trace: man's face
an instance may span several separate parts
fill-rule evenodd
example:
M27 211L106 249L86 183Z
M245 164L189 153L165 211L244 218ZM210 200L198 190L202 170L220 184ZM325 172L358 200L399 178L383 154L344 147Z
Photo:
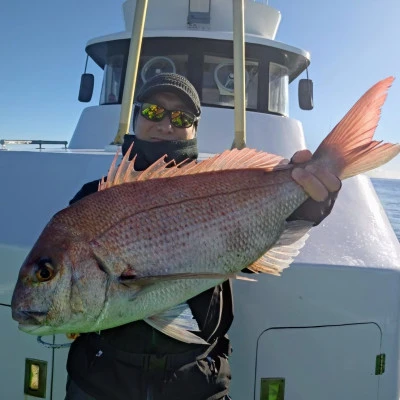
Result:
M172 125L167 114L161 121L157 122L150 121L141 116L139 113L136 119L135 130L135 134L139 139L147 141L183 140L189 140L194 138L196 133L194 125L188 128L179 128ZM168 110L179 110L192 112L189 108L178 96L173 93L165 92L161 92L154 95L145 101L148 103L156 104Z

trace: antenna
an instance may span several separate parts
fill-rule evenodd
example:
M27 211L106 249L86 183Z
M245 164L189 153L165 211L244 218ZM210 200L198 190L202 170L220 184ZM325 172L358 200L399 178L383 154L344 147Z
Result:
M136 5L132 31L125 81L122 100L120 117L119 128L112 144L117 145L122 144L124 135L128 134L131 119L133 100L136 83L136 78L138 70L139 58L140 58L143 33L147 10L148 0L137 0Z
M246 147L246 133L245 82L245 57L244 34L244 0L233 0L233 34L234 42L233 46L234 64L234 108L235 130L232 148L242 149L242 148Z

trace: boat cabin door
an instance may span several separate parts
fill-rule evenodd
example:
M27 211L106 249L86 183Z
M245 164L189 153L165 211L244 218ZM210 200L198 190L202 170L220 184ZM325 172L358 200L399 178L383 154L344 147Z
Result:
M322 400L353 399L374 400L378 398L380 371L376 369L376 360L379 360L381 337L381 331L378 325L372 323L331 326L295 328L272 328L263 332L258 341L256 371L255 400Z

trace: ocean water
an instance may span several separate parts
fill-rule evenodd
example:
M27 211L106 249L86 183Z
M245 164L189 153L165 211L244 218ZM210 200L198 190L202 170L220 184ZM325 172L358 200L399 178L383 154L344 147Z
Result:
M382 179L372 178L371 180L376 191L381 201L383 206L395 232L397 237L400 242L400 179Z

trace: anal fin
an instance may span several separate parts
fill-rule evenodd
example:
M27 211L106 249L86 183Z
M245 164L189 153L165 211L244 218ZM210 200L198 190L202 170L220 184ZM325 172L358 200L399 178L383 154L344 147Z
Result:
M190 331L200 331L197 322L193 316L190 308L187 303L182 303L168 310L156 315L144 319L144 321L154 328L167 335L177 340L187 343L204 344L208 344L207 342Z

